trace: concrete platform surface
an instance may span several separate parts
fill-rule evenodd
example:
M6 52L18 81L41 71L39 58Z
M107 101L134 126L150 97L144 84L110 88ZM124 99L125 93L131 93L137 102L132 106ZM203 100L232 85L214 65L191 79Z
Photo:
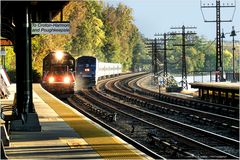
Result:
M92 159L97 159L101 158L75 131L64 122L62 118L60 118L56 112L49 107L34 91L33 94L33 99L36 111L38 114L40 123L42 127L42 132L11 132L10 137L10 146L5 148L6 153L9 159L67 159L71 158ZM15 93L15 85L11 85L9 90L13 93ZM8 102L12 98L14 97L9 97ZM7 101L6 99L2 101Z
M41 97L35 91L41 89L40 84L34 84L33 100L39 119L42 128L41 132L11 132L10 137L10 146L4 148L9 159L153 159L146 155L124 141L103 128L69 106L65 104L56 98L47 93L44 98ZM13 83L8 90L14 95L16 86ZM11 95L8 100L1 100L1 103L9 103L13 98ZM56 101L60 101L61 105L57 106L49 105L46 101L55 105ZM90 126L90 132L88 128L83 128ZM61 109L64 105L65 109ZM75 115L68 115L72 113Z

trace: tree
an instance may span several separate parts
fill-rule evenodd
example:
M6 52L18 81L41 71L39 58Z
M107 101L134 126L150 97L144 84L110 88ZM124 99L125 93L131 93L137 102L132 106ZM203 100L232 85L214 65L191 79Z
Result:
M75 58L84 55L95 56L98 60L106 62L113 62L122 63L124 70L128 70L132 67L133 51L137 43L141 43L140 33L133 22L132 9L120 3L117 7L106 5L101 1L72 1L63 8L64 21L70 21L70 35L38 35L32 38L33 52L33 67L40 73L42 69L42 60L50 51L63 50L70 52ZM53 21L58 21L60 14L53 19Z
M78 56L81 55L87 55L98 56L101 51L101 47L103 46L105 38L105 33L103 30L103 23L101 19L101 16L102 4L96 1L84 1L84 6L87 10L85 11L85 15L81 24L80 22L76 27L77 27L76 32L78 33L72 37L71 48L71 52L74 52L78 54Z
M123 68L126 70L132 67L132 65L133 49L137 42L140 41L139 37L140 33L136 27L133 23L132 9L129 8L123 4L119 3L117 7L115 8L112 6L106 6L103 11L103 15L104 29L106 37L106 40L102 49L107 61L114 62L119 62L123 64Z
M5 47L6 53L5 60L6 64L5 68L6 66L7 71L12 71L16 69L16 59L13 47Z
M223 67L225 71L227 71L230 72L228 71L232 72L232 57L233 57L231 52L230 51L226 49L225 51L224 49L223 56L223 66L225 67Z

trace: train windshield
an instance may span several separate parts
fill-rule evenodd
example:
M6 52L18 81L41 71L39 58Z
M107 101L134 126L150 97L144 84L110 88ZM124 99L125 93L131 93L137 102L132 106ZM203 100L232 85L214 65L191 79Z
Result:
M74 61L69 59L64 59L58 60L53 58L52 60L51 58L51 63L52 65L57 64L61 64L70 65L74 65Z
M54 66L52 66L51 71L54 75L55 74L61 75L66 73L67 71L68 73L69 68L68 70L68 66L56 65Z
M96 65L94 64L79 64L78 67L85 67L83 68L92 67L96 67Z
M91 74L96 71L96 59L97 58L88 56L84 56L77 59L77 71L83 72L84 74L88 74L92 73Z
M75 70L75 60L69 53L65 52L63 53L62 57L58 56L60 57L56 58L56 53L54 52L49 53L44 59L43 62L43 73L47 73L47 72L55 70L55 66L68 66L68 71L74 72Z
M58 75L63 75L67 73L64 71L60 71L56 70L58 71L53 71L53 74Z

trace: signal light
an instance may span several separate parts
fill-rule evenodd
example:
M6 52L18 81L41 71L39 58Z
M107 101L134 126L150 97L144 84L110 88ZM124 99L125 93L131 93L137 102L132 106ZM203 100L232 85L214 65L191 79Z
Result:
M64 77L64 83L70 83L70 78L68 77Z
M49 77L48 81L50 82L48 83L53 83L55 81L54 77Z

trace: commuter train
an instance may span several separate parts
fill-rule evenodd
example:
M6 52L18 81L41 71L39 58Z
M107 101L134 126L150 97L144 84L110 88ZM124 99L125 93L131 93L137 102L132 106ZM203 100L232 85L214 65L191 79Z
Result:
M52 52L47 55L43 60L43 69L42 86L48 91L54 94L69 94L74 93L75 79L74 75L75 69L75 60L69 53L60 51L55 51L57 52Z
M111 63L99 62L97 59L97 58L90 56L83 56L76 59L76 72L75 76L76 80L76 89L78 90L86 88L90 88L95 85L97 84L98 80L102 79L103 78L119 75L122 71L122 65L118 63Z

